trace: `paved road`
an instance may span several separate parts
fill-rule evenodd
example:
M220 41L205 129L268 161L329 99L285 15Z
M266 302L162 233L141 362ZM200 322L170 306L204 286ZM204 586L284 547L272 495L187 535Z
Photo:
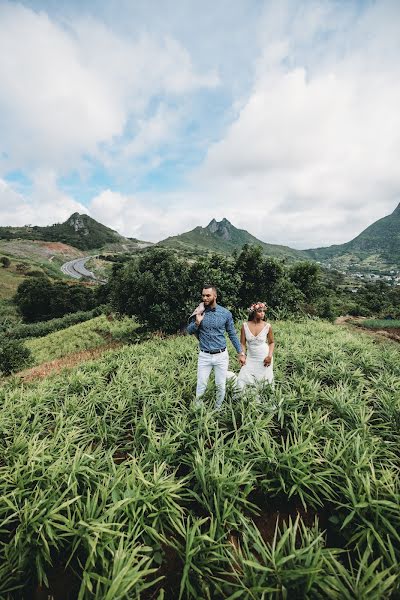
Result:
M60 267L63 273L71 277L76 279L80 279L83 277L95 280L96 281L102 281L97 278L94 273L85 268L85 262L94 256L87 256L82 258L72 260L65 263Z

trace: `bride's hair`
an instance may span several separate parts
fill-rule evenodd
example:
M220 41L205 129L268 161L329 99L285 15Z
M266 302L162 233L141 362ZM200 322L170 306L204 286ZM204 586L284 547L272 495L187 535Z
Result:
M262 309L266 311L267 307L264 302L255 302L250 306L248 310L249 312L248 321L252 321L255 320L255 316L258 309Z

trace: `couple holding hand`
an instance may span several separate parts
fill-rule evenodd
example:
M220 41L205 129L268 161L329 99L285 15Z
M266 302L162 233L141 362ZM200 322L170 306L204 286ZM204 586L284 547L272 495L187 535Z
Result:
M235 378L235 387L239 390L243 390L246 385L273 382L273 362L274 340L271 325L264 320L266 307L264 303L258 302L251 305L248 321L243 323L239 340L235 330L231 312L218 304L216 287L210 284L205 284L202 291L202 302L192 314L187 330L188 334L195 334L199 341L199 351L197 375L196 403L199 407L202 402L201 398L205 392L211 372L214 368L216 386L217 390L215 408L220 409L224 399L227 378ZM227 333L233 345L237 351L241 369L238 376L228 370L229 357L226 345L225 333Z

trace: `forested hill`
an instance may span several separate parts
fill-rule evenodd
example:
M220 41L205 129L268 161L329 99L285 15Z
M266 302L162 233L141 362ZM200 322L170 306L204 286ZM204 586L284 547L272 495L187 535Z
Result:
M328 260L332 258L352 255L359 260L365 260L371 257L375 257L375 260L383 263L400 265L400 203L391 214L382 218L372 224L363 231L354 239L346 243L323 248L310 249L305 251L310 257L319 260Z
M245 244L261 246L267 255L284 258L301 259L305 258L302 252L285 246L269 244L258 239L245 230L236 228L225 218L218 222L214 219L205 227L199 226L188 232L183 233L179 235L167 238L159 243L160 245L184 250L195 250L199 252L210 251L223 252L221 253L230 254L235 250L240 250Z
M23 239L40 240L58 242L62 242L83 250L88 250L100 248L106 244L128 241L115 231L103 225L85 214L73 213L66 222L43 227L37 226L11 227L0 227L0 239Z

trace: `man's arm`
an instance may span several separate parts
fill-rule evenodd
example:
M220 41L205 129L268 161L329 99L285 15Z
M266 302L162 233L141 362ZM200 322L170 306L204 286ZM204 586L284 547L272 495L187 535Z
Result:
M234 327L233 319L231 313L229 313L228 318L227 318L225 327L229 337L238 354L241 354L242 350L241 345Z
M189 324L186 329L186 332L189 334L193 334L197 333L198 329L195 318L193 318Z
M187 333L191 334L195 334L198 335L198 331L202 322L204 318L204 313L198 314L200 313L196 314L195 319L191 321L186 329Z

